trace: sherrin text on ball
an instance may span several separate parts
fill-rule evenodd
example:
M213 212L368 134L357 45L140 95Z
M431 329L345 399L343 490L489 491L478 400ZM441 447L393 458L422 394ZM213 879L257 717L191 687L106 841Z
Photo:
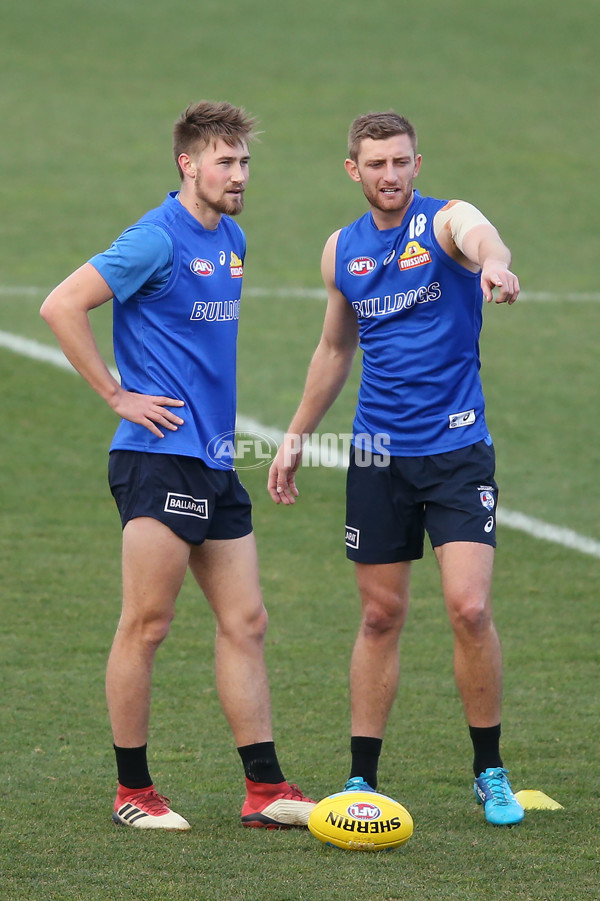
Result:
M413 833L414 824L410 813L397 801L385 795L373 792L358 792L346 791L331 795L320 801L312 811L309 818L308 827L311 833L323 843L344 849L360 851L377 851L395 848L405 843Z

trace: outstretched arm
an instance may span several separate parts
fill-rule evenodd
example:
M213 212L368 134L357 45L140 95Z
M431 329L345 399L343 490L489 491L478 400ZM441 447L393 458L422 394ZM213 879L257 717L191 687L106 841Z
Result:
M498 289L494 302L512 304L517 299L520 289L518 277L509 269L511 261L511 253L500 237L498 231L483 215L478 209L464 201L452 200L435 215L434 228L437 239L448 254L469 268L481 269L481 285L486 301L491 302L494 298L493 291Z
M327 291L328 301L321 338L310 363L302 399L269 471L268 490L275 503L293 504L298 494L295 475L301 460L303 443L318 425L341 391L349 375L358 343L358 326L356 316L350 305L335 285L335 257L338 232L330 237L325 247L322 260L322 273Z
M184 421L169 410L167 406L183 406L183 401L171 398L138 394L124 390L110 372L98 349L89 320L89 312L112 298L112 291L104 279L90 263L85 263L49 294L39 311L54 333L66 357L80 374L120 417L142 425L160 438L165 436L158 426L174 431Z

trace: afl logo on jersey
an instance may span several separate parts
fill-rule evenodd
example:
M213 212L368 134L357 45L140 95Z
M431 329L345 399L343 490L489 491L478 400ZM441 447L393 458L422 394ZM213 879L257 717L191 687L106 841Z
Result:
M363 276L373 272L377 264L373 258L365 256L361 256L350 261L347 268L349 273L356 276Z
M195 258L190 264L190 268L193 273L199 276L211 276L215 270L214 264L208 260L199 258Z

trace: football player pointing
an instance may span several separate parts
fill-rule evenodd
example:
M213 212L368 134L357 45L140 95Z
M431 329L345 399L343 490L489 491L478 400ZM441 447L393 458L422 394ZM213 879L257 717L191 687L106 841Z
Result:
M323 251L322 274L329 295L322 336L311 361L301 402L270 470L268 488L275 503L293 504L298 494L295 477L302 455L302 438L313 432L347 380L359 341L364 356L347 481L346 555L354 562L363 615L351 658L351 767L347 789L376 790L378 765L387 719L396 695L399 677L399 640L408 610L411 562L422 557L426 530L440 566L442 589L454 637L454 670L474 750L474 790L490 823L509 826L522 820L525 812L512 792L500 752L502 674L501 646L492 616L491 590L496 530L497 491L493 444L487 428L479 369L479 336L482 320L482 300L513 304L519 293L519 281L510 268L511 255L494 226L473 205L461 200L447 201L421 196L412 186L421 166L415 129L405 118L390 112L361 115L351 124L346 171L362 187L370 211L329 238ZM388 455L373 454L376 436L386 435Z

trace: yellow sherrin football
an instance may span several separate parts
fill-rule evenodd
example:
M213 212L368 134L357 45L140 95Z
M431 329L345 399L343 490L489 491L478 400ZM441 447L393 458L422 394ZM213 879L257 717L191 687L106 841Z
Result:
M405 843L412 836L414 825L410 813L397 801L385 795L375 792L345 791L328 796L319 802L311 812L308 823L309 831L323 843L344 849L360 851L377 851L395 848Z

